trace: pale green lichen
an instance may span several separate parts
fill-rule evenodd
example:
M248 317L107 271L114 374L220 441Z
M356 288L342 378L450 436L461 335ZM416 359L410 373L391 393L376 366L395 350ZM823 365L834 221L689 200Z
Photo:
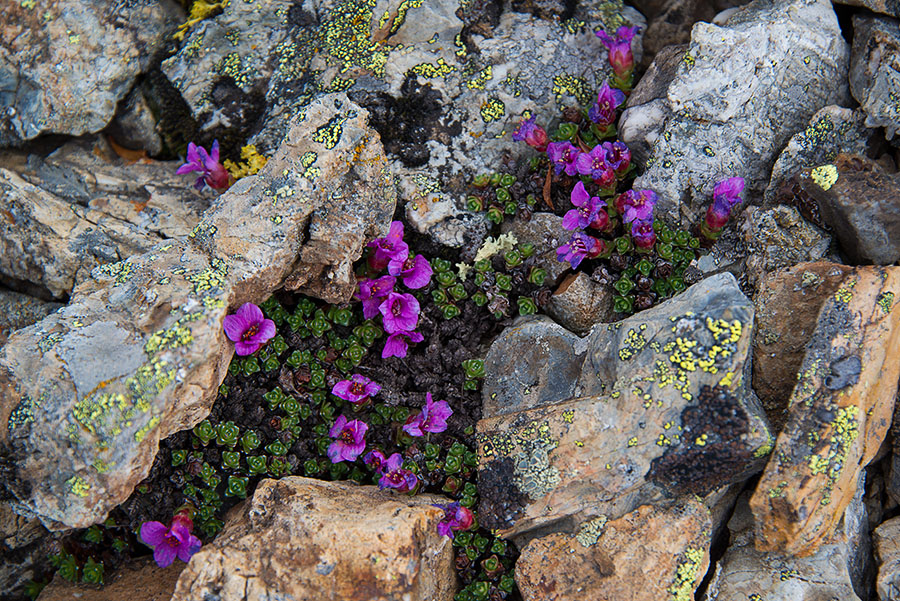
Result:
M596 544L603 532L608 521L607 516L601 515L583 524L576 535L576 539L583 547L587 548Z
M87 483L85 479L77 475L75 475L65 481L70 493L76 496L82 497L87 497L88 494L91 487L89 483Z
M831 164L821 166L811 169L810 176L814 183L822 189L826 191L830 189L838 179L839 175L835 166Z
M666 590L671 594L670 601L693 601L694 584L698 577L705 554L704 549L688 547L684 553L684 559L678 566L673 584Z

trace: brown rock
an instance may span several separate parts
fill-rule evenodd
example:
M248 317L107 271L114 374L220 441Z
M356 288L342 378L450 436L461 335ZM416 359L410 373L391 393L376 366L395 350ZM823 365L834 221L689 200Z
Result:
M27 518L17 514L9 501L0 501L0 555L3 559L0 563L0 591L14 598L18 595L24 595L24 588L30 580L35 578L34 566L46 561L47 556L55 552L53 548L58 535L48 532L36 518Z
M608 521L603 515L583 524L577 534L554 533L531 541L522 551L516 565L516 581L525 601L655 601L660 599L691 600L708 568L711 524L709 510L699 501L690 498L668 509L646 505L616 520Z
M878 567L877 582L877 589L879 601L895 601L900 600L900 517L895 517L883 523L873 531L873 540Z
M775 430L780 431L785 419L785 413L808 342L816 325L819 312L826 299L836 291L851 268L840 264L822 261L811 263L803 263L766 275L758 285L759 292L754 300L757 311L757 326L753 347L753 388L758 395Z
M341 599L357 601L404 601L409 600L450 601L456 589L452 541L436 532L444 512L430 505L444 500L433 495L401 496L369 486L288 476L279 480L264 479L241 511L233 513L221 534L193 557L179 579L173 599L181 601L201 601L214 594L217 598L259 601L276 598L310 601Z
M548 314L564 327L580 336L586 335L594 324L602 322L610 322L614 320L612 296L610 288L593 281L585 272L579 272L565 277L551 298L547 307Z
M791 396L788 418L776 444L774 452L751 500L756 526L758 549L803 556L813 553L833 531L855 493L860 472L878 452L890 425L900 368L900 313L897 309L900 291L900 268L861 268L846 278L842 285L824 305L798 375L798 381Z
M120 601L132 599L136 601L170 601L178 578L186 565L178 560L166 568L159 568L151 558L141 558L120 568L113 573L104 576L104 583L102 587L83 584L74 584L57 575L38 597L38 601Z

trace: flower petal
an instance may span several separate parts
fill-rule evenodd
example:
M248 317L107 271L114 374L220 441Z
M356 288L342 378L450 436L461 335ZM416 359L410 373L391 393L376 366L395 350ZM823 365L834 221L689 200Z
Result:
M266 343L276 335L276 327L273 320L265 319L259 324L257 333L248 340L260 344Z
M176 548L168 544L159 544L154 551L154 559L159 567L164 568L172 564L177 554Z
M250 325L256 325L263 321L264 317L262 310L256 304L248 302L244 304L237 310L236 314L240 316Z
M335 438L339 435L346 425L347 425L348 421L345 416L341 415L336 419L329 432L329 437Z
M165 525L157 521L149 521L142 524L140 530L140 537L143 542L151 547L155 547L159 545L165 540L165 536L169 530Z
M245 331L248 329L249 325L241 316L235 314L231 315L227 315L223 321L223 328L227 336L231 341L236 342L240 341Z
M260 347L260 344L254 342L248 341L236 341L235 344L235 353L240 356L246 356L251 355L257 351Z
M189 562L190 558L201 548L202 544L199 538L191 534L189 535L189 539L177 548L177 554L178 558L186 563Z

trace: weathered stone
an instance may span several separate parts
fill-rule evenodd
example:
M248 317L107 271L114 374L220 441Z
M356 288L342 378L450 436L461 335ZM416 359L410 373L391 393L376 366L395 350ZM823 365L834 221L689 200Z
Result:
M876 528L873 533L873 540L876 559L878 564L877 583L878 598L882 601L900 601L900 517L896 517L886 521Z
M456 588L452 541L436 532L444 512L430 504L446 501L434 495L419 495L413 498L378 491L376 487L287 476L279 480L262 480L250 501L226 523L224 530L213 542L204 546L192 559L180 577L173 599L188 601L216 598L261 601L277 598L313 601L338 599L400 601L412 600L451 601Z
M582 272L568 275L559 286L552 296L546 308L548 314L564 327L581 336L586 335L593 325L597 323L613 321L614 317L611 288L593 281L588 275Z
M157 129L157 121L146 98L140 89L134 89L124 101L118 114L111 124L108 131L117 143L126 149L141 150L152 156L158 155L162 151L163 143Z
M92 142L70 142L45 159L31 154L19 170L0 169L0 274L14 280L30 282L57 298L64 298L99 265L112 263L146 251L165 239L188 235L210 202L193 189L190 178L175 174L178 163L152 161L128 163L116 156L105 141L97 139Z
M774 452L751 500L751 506L756 520L757 548L795 555L808 555L814 552L833 531L854 496L861 472L878 451L890 426L900 367L896 359L900 350L900 311L896 311L900 292L900 268L860 268L846 277L841 286L824 304L798 375L798 380L790 399L788 418L777 440Z
M896 17L900 17L900 2L897 0L837 0L838 3L861 7L864 7L874 12Z
M790 136L805 126L816 111L830 104L847 104L850 95L845 82L849 53L830 2L826 0L794 0L787 2L756 0L731 15L723 27L701 22L694 25L689 47L666 90L664 101L638 105L631 103L621 118L621 135L647 170L635 181L635 187L648 188L659 193L658 215L674 222L695 222L708 204L715 183L738 174L746 179L748 196L765 190L773 163ZM649 156L642 149L651 148ZM659 81L648 84L659 87Z
M668 508L645 505L618 519L609 521L604 515L584 523L576 534L554 533L531 541L522 551L516 565L516 580L524 601L575 601L585 599L596 601L655 601L661 599L690 600L708 568L711 524L709 511L701 501L689 498L683 502Z
M900 108L896 100L900 92L900 74L895 66L900 58L900 33L897 20L883 17L875 17L863 14L855 14L853 18L853 29L854 33L849 76L850 88L853 95L867 116L865 125L869 127L885 127L888 139L893 138L900 125ZM895 12L900 3L893 1Z
M92 585L71 583L57 574L49 585L39 594L38 601L74 601L79 599L93 601L121 601L125 599L133 599L143 601L170 601L178 578L185 566L182 562L176 561L167 568L159 568L150 557L133 561L104 576L104 583L102 587Z
M535 246L535 265L544 269L547 274L546 284L552 285L570 268L569 264L558 260L556 249L563 244L567 242L571 234L562 227L562 218L552 213L546 212L539 212L533 214L530 220L526 221L520 220L505 221L501 227L502 232L512 234L520 244L529 243Z
M900 176L885 173L878 164L863 156L841 154L831 163L803 171L799 178L800 186L816 203L822 220L833 229L842 249L854 263L889 265L900 259Z
M31 325L44 317L60 308L63 304L44 301L27 295L14 292L8 290L0 289L0 345L2 345L13 331Z
M0 501L0 557L4 557L0 564L0 591L12 598L19 596L24 597L24 588L28 582L36 577L34 566L45 561L47 556L55 551L51 550L57 536L48 532L37 519L20 516L8 501Z
M710 601L745 601L750 600L783 601L839 599L843 601L857 601L868 599L866 592L867 559L870 548L866 511L859 494L846 509L840 526L816 552L806 557L799 557L758 550L754 547L754 520L745 495L740 498L728 526L731 533L728 549L716 565L715 574L709 585L706 598Z
M770 274L761 280L755 300L757 324L753 345L753 388L759 397L775 431L780 431L785 419L788 402L804 357L806 347L816 326L819 313L825 301L838 289L851 268L844 265L823 261L812 263L802 263Z
M852 110L835 106L827 106L814 114L807 127L794 135L776 160L764 197L766 205L775 204L779 189L799 171L833 161L838 153L865 154L869 140L876 131L864 125L865 115L860 109Z
M753 326L753 308L729 273L706 279L673 299L614 324L595 326L588 338L578 342L587 349L570 359L582 368L573 393L580 398L480 420L478 430L480 522L509 537L565 519L584 521L605 515L612 520L644 504L687 493L705 494L728 483L743 480L760 467L772 443L765 417L754 395L742 384L749 379L748 355ZM544 365L537 366L542 373L572 368L565 363ZM515 406L529 406L520 388ZM519 382L529 382L528 368L522 368ZM520 336L519 350L535 344Z
M0 146L16 145L45 133L80 135L102 130L114 116L118 102L127 95L138 75L148 67L155 53L163 48L167 36L184 17L176 3L159 0L150 0L136 4L114 4L90 0L50 0L41 4L5 2L0 37L0 106L5 107L0 117Z
M804 220L796 208L783 205L779 205L768 209L752 207L741 216L740 227L747 251L746 274L748 284L755 288L767 273L803 262L817 261L825 256L831 242L831 237L815 226Z
M220 325L227 311L247 301L262 302L289 277L300 289L329 298L348 299L356 286L349 265L360 257L366 240L385 233L395 207L390 175L377 133L366 127L367 113L339 94L323 98L297 120L279 150L259 174L239 180L210 207L190 237L157 244L151 252L97 268L76 291L70 304L34 325L14 333L0 351L0 440L15 468L15 478L5 484L20 502L52 529L83 527L102 521L109 510L122 502L149 472L160 439L196 424L206 416L233 353ZM326 139L315 132L330 132Z

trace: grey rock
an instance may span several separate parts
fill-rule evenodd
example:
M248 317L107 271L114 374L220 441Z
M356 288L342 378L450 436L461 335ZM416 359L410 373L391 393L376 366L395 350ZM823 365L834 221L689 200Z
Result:
M595 323L613 321L615 315L613 311L613 295L608 286L594 282L586 273L579 272L566 277L551 297L546 309L548 314L565 328L581 336L587 334Z
M157 130L157 120L147 99L140 89L135 89L125 98L119 112L110 125L109 132L118 144L125 148L135 150L144 150L148 154L155 157L163 150L163 142Z
M636 187L651 189L660 194L658 214L673 223L696 221L708 203L715 183L738 174L746 179L748 198L762 192L768 183L770 170L784 144L823 106L848 103L850 94L844 83L848 67L849 52L830 2L823 0L794 0L790 2L756 0L732 14L723 27L700 22L694 25L689 46L667 89L665 101L629 107L621 118L622 139L632 147L636 158L647 166L645 172L634 182ZM642 150L650 146L649 156Z
M895 19L862 15L853 15L854 40L851 52L850 75L850 90L867 116L866 127L885 127L888 139L893 138L900 124L900 74L895 66L900 58L900 23Z
M0 288L0 345L2 345L13 331L30 325L34 323L63 306L61 303L50 302L24 294Z
M4 557L0 565L0 590L11 598L25 598L24 588L29 581L38 577L37 570L38 565L46 561L47 556L55 553L54 547L58 548L57 540L59 536L47 531L37 519L23 517L17 513L13 503L6 500L0 502L0 556Z
M894 17L900 17L900 2L897 0L836 0L841 4L845 4L853 6L862 7L866 8L874 12Z
M314 102L296 121L278 152L257 175L241 179L215 201L189 236L157 243L149 252L95 268L74 293L70 304L34 325L15 332L0 350L0 440L6 460L15 466L15 477L4 483L23 509L52 529L82 528L102 521L149 473L160 439L193 426L207 415L234 351L221 329L225 314L247 301L259 303L287 284L330 301L348 300L356 285L351 266L370 239L385 234L395 207L394 187L377 134L367 127L367 112L338 94ZM335 134L326 141L314 141L323 127Z
M884 522L875 529L872 536L878 568L877 577L877 593L880 601L895 601L900 600L900 517L895 517Z
M100 131L114 116L118 102L127 95L139 74L147 69L155 53L163 48L167 36L185 16L176 4L165 0L112 4L90 0L51 0L37 5L33 2L9 3L4 7L4 26L0 36L0 104L4 109L0 117L0 146L17 145L45 133L77 135Z
M519 243L528 243L533 244L536 250L535 265L544 269L547 274L546 284L553 285L569 268L569 263L558 261L556 249L568 241L571 234L562 227L562 218L552 213L546 212L533 213L531 220L525 221L517 219L510 221L504 221L501 227L502 232L514 235Z
M827 106L816 113L805 128L794 135L779 156L772 169L772 173L764 194L765 205L775 204L779 189L801 170L833 161L838 153L865 154L871 137L876 132L864 125L865 115L860 109L852 110L835 106Z

